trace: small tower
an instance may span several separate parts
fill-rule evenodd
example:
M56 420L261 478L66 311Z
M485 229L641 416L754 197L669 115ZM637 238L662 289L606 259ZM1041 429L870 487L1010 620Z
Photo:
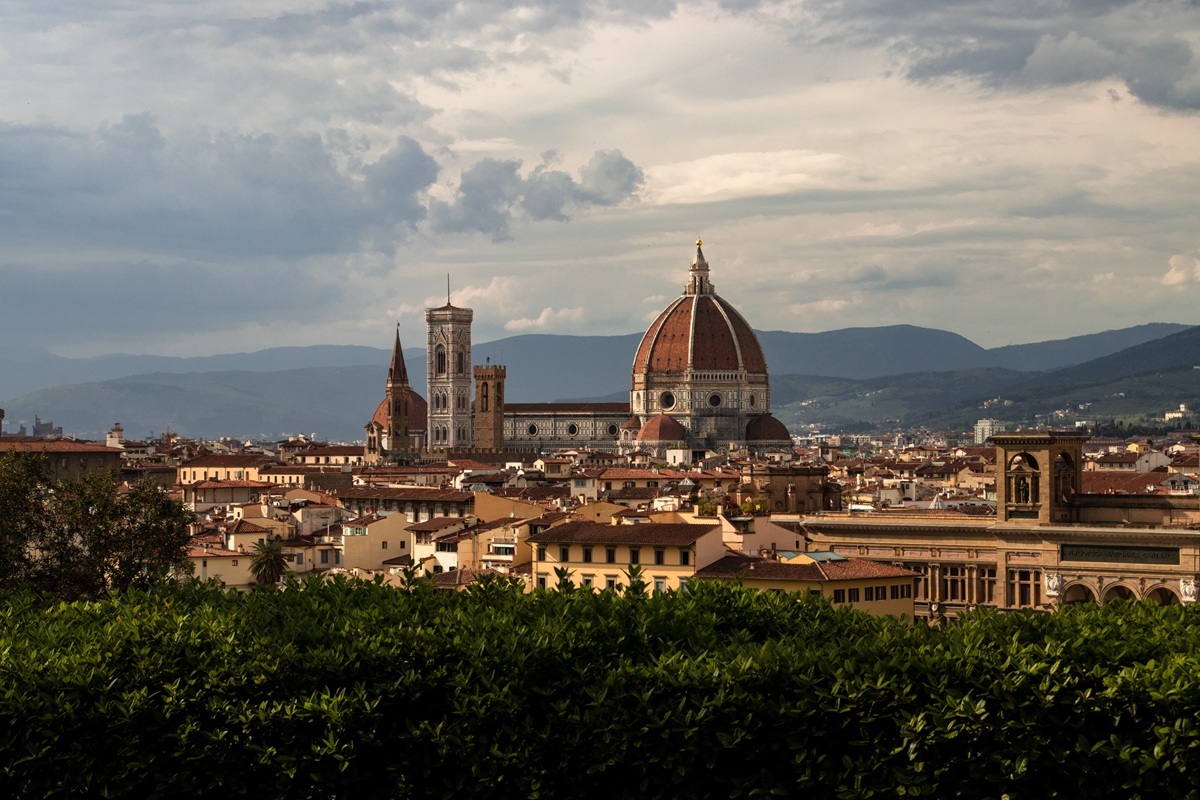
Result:
M1081 466L1083 445L1090 436L1068 432L1032 431L1033 432L994 434L989 440L996 448L996 463L997 521L1003 523L1011 522L1032 525L1049 525L1078 521L1074 499L1082 490Z
M384 449L389 452L406 451L412 449L409 434L409 421L412 408L411 388L403 355L398 325L389 369L386 387L386 423Z
M498 451L504 448L504 385L506 374L506 367L501 365L490 365L490 358L485 365L474 367L475 390L474 419L475 446L482 449Z
M448 300L444 307L426 309L427 337L428 412L427 447L432 450L468 449L473 446L471 407L471 326L473 310L455 307Z

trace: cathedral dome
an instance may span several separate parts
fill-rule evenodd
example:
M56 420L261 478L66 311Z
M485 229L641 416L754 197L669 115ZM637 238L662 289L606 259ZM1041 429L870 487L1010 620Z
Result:
M751 442L784 442L791 443L791 436L786 426L772 415L766 414L761 414L753 417L747 425L746 432L746 441Z
M425 399L415 392L410 392L411 403L408 423L409 431L425 431L427 422L428 407ZM371 421L381 428L387 428L387 399L385 398L377 407Z
M643 375L705 371L739 372L765 374L768 368L761 346L751 327L734 307L715 293L708 278L709 268L698 243L687 286L683 295L668 305L647 330L636 353L633 369L634 375Z
M659 415L650 419L640 430L637 436L637 442L675 442L687 440L687 432L681 424L667 415Z

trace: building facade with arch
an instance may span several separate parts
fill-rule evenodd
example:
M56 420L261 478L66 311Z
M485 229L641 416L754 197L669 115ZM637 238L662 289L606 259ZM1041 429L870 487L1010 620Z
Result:
M997 469L997 512L995 517L920 516L886 512L798 517L791 524L805 539L809 549L830 550L838 554L886 561L918 572L914 595L918 617L952 618L981 605L1008 610L1032 609L1051 610L1070 603L1123 600L1150 600L1165 604L1195 602L1200 571L1200 499L1194 496L1095 494L1081 492L1082 446L1088 437L1069 432L1041 431L993 435Z

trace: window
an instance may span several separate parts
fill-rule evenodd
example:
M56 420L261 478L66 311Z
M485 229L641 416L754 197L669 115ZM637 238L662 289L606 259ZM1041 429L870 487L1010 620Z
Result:
M323 564L329 564L329 550L321 550L320 553L320 562Z
M993 567L989 568L977 568L977 578L976 601L979 603L989 604L995 602L996 575L996 569Z
M631 547L629 553L629 562L632 566L640 563L640 549L636 547Z
M541 589L545 589L547 585L545 576L539 575L537 578L537 588Z
M899 599L900 595L900 591L901 585L897 584L892 584L890 587L890 599L895 600Z
M665 565L665 550L662 548L655 548L654 553L654 565Z
M547 549L545 545L539 545L537 548L537 561L546 561Z
M438 345L435 351L435 370L437 374L441 375L446 373L446 352L444 346Z
M582 546L582 561L585 563L592 563L592 546Z
M341 564L341 551L335 549L334 554L334 564Z
M582 586L589 588L593 586L593 580L594 576L589 574L582 576Z
M399 548L401 549L405 549L406 547L406 542L404 541L400 541L399 544Z
M833 589L833 602L838 604L845 603L845 589Z
M690 551L684 548L680 548L680 559L679 563L683 566L688 566L690 563Z
M568 562L570 559L570 550L569 546L560 546L559 551L559 562Z
M301 552L296 554L296 561L297 565L302 565L303 563L303 553Z
M238 566L238 559L234 559L232 560L231 561L231 566L235 566L234 567Z
M385 550L388 549L388 541L384 540L382 541L381 542L381 549Z
M821 590L816 588L810 588L807 592L809 596L816 597L821 597Z
M854 603L859 602L860 598L860 590L857 588L852 588L847 590L847 601L850 603Z
M870 602L875 599L874 594L874 587L867 586L864 590L864 602Z
M1029 607L1041 605L1041 570L1008 570L1008 606L1013 607Z
M943 567L941 579L941 597L942 601L961 602L966 602L966 567L958 566Z
M606 563L612 564L616 562L616 548L611 546L606 547Z
M615 589L617 584L617 580L616 576L610 576L605 576L605 588L610 590Z
M666 589L666 577L654 577L654 592L664 592Z
M686 578L680 578L679 583L679 592L685 592L688 590L689 582Z

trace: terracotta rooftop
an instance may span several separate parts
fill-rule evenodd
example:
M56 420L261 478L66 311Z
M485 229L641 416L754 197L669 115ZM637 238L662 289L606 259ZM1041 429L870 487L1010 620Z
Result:
M708 533L721 530L719 525L709 525L678 523L651 523L635 525L611 525L588 521L577 521L556 526L531 536L530 541L537 544L576 543L652 545L684 545L691 544Z
M749 578L761 580L806 582L833 582L869 579L906 578L916 577L917 573L888 564L862 559L851 558L808 563L804 562L783 562L772 559L754 558L739 554L731 554L695 572L695 577L733 580Z

